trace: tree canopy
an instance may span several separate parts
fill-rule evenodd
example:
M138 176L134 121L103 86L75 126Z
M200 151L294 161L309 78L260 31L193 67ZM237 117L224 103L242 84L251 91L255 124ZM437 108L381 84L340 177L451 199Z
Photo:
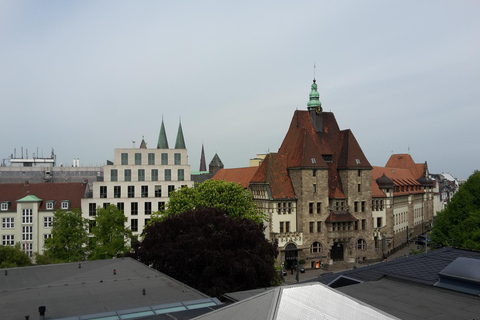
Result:
M98 208L94 226L93 227L91 232L94 237L93 237L90 250L91 250L89 258L93 260L98 259L106 259L122 255L129 251L129 244L132 238L132 231L124 225L127 221L127 218L122 211L115 206L110 204L105 208Z
M458 192L453 196L450 202L445 209L438 213L433 226L431 234L431 239L434 244L441 245L453 245L453 246L467 249L480 250L480 171L475 171L461 187Z
M87 219L82 218L82 212L78 209L73 209L69 211L59 209L54 212L54 218L52 224L52 238L45 239L44 250L44 257L39 257L40 263L46 263L46 261L53 261L70 262L84 260L87 255L87 249L86 244L88 243L87 226L88 226Z
M195 188L191 187L183 187L174 191L170 197L167 208L164 213L166 216L179 214L190 210L208 208L213 208L223 210L229 216L235 218L246 218L260 224L267 218L261 211L257 209L250 192L237 183L231 182L210 180L206 180Z
M31 261L27 254L20 249L20 243L16 243L15 246L0 246L0 268L9 268L27 266L31 265Z
M144 239L136 245L133 256L142 262L196 289L209 295L218 297L225 292L238 291L270 286L277 284L279 275L274 265L277 254L277 244L269 242L264 235L264 226L246 218L240 219L229 217L222 209L204 208L167 216L160 221L156 221L148 225L144 230Z

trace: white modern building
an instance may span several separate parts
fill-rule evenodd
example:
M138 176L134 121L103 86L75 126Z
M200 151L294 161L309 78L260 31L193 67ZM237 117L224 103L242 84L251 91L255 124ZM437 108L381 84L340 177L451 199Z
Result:
M83 216L91 220L95 219L97 208L113 204L123 211L128 219L128 224L134 234L139 235L149 220L153 212L164 210L171 192L183 186L193 186L181 124L179 126L174 150L169 148L163 121L162 121L157 147L148 149L143 138L139 148L119 148L114 150L114 163L103 167L104 181L93 182L92 194L82 200L82 210Z

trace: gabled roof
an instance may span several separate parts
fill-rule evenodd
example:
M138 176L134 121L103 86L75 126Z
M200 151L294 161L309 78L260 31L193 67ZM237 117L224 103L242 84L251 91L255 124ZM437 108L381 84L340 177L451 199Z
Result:
M412 174L415 180L423 176L424 172L425 164L416 164L410 154L392 154L384 167L394 168L405 169L409 170Z
M252 178L251 183L268 184L270 188L272 199L294 199L295 195L291 180L288 174L287 166L288 156L284 154L270 153L264 159L254 177Z
M248 188L250 181L257 171L259 167L243 167L245 168L223 169L218 170L216 174L212 178L212 180L220 180L237 183L241 184L244 189Z
M384 175L389 178L393 181L395 187L399 186L400 187L415 187L414 190L409 190L406 188L404 188L404 191L398 191L394 190L394 194L397 195L424 193L423 189L419 188L415 188L416 187L421 187L421 183L416 180L413 175L411 171L407 169L386 167L372 167L372 197L381 197L380 193L384 194L383 193L378 186L376 179L381 177Z
M81 199L84 198L87 186L87 183L54 183L46 182L44 183L26 183L0 184L0 202L11 202L8 211L15 211L17 207L17 202L33 201L36 202L41 201L40 210L46 210L46 203L50 201L54 201L54 210L61 208L61 201L69 200L70 202L69 208L81 208Z

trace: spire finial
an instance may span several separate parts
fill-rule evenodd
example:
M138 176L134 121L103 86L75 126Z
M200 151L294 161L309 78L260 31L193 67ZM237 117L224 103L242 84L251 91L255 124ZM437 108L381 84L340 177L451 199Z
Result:
M314 70L314 78L313 76L314 83L316 78L315 76L316 76L315 72L316 70L316 66L314 62L313 72Z

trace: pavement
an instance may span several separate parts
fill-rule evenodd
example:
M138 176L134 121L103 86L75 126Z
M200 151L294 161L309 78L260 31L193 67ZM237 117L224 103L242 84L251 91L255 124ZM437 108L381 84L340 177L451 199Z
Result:
M299 277L299 282L319 278L322 274L329 273L334 273L343 271L351 269L354 267L354 263L349 263L342 261L327 266L323 269L306 269L304 273L298 273ZM408 257L412 254L412 250L418 252L421 248L417 244L412 243L407 246L397 251L391 255L387 257L386 261ZM292 275L290 269L284 277L284 284L293 284L297 283L296 275L298 274L294 271ZM360 262L358 266L360 268L364 266L379 262L376 262L364 264Z

